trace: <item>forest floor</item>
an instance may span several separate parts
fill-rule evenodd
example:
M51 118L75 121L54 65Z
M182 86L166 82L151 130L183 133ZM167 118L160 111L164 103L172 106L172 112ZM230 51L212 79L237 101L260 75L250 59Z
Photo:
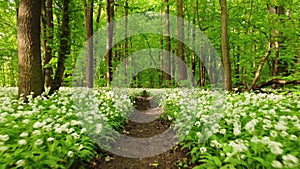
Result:
M104 156L109 158L96 158L91 161L87 166L88 169L177 169L179 168L178 164L184 161L188 161L187 150L181 150L181 148L177 146L161 154L150 157L139 158L135 158L125 157L106 152ZM162 133L168 129L171 122L160 118L162 112L160 108L154 105L149 105L149 98L144 97L140 97L136 99L135 105L136 109L131 116L129 122L124 125L124 129L122 133L128 136L138 138L146 138L158 135ZM163 137L159 138L159 143L152 148L158 149L168 145L174 134L170 133L170 138ZM118 144L123 144L128 146L128 142L123 142L119 139ZM138 149L144 149L147 145L144 147L136 147L136 151L141 151ZM128 147L134 147L134 145Z

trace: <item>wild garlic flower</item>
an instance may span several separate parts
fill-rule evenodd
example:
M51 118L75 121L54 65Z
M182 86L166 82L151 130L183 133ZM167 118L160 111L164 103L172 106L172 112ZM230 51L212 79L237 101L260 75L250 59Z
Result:
M35 145L38 146L42 144L43 144L43 140L41 139L39 139L35 141Z
M29 134L26 132L22 132L20 135L20 137L27 137Z
M8 140L9 140L9 135L5 134L6 135L0 135L0 140L4 141L4 142Z
M276 160L273 160L271 165L273 166L271 167L278 168L282 168L283 167L282 163Z
M24 139L22 139L18 141L18 144L21 145L26 145L27 143L28 142Z
M22 160L18 160L16 163L17 167L24 166L25 164L25 160L21 159Z
M282 157L284 166L288 167L293 168L297 166L298 166L298 158L290 154L286 154L288 155L285 155Z

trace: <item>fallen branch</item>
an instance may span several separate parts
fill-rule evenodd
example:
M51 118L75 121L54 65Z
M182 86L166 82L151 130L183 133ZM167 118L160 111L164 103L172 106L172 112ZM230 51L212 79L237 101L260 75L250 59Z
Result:
M264 56L264 57L259 66L256 73L255 72L255 76L251 84L247 90L248 92L249 90L250 92L251 88L252 90L258 80L259 77L262 69L264 65L264 63L265 63L267 59L270 54L273 47L272 43L270 42L268 46L268 49L265 55Z
M277 79L273 79L271 80L270 80L266 82L260 84L252 88L256 90L272 85L273 84L281 85L294 84L300 84L300 80L295 80L289 81Z

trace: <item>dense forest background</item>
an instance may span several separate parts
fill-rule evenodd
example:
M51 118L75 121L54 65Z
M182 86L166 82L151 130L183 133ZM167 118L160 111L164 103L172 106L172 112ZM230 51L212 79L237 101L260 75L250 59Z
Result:
M225 78L231 82L225 86L229 91L233 87L243 90L256 89L268 86L275 88L283 84L298 84L300 75L300 0L268 0L264 1L256 0L188 0L184 1L178 0L149 0L45 0L40 3L35 4L25 0L20 2L16 0L2 0L0 4L0 86L17 86L24 82L17 77L31 78L20 69L21 60L25 57L26 50L19 50L19 60L18 56L18 28L20 39L23 26L27 23L19 17L23 10L31 6L36 16L41 19L36 23L41 30L37 32L33 31L36 35L40 33L39 42L36 46L41 50L38 54L41 59L42 84L55 90L60 86L71 86L72 76L76 60L87 39L93 35L99 28L107 26L106 24L113 20L136 13L146 13L153 12L181 16L186 20L195 25L208 37L222 59L224 66ZM192 50L168 36L147 34L143 35L132 36L119 43L108 50L106 60L97 66L95 81L91 80L92 76L88 75L86 80L89 87L95 86L99 87L109 85L115 67L132 53L147 48L157 48L164 49L178 55L187 63L195 77L196 83L200 86L207 86L210 82L204 66L200 59L196 57ZM150 69L139 73L132 81L132 87L154 88L167 87L177 87L176 81L163 71ZM162 68L175 72L179 72L174 65L174 60L166 63L160 63ZM107 40L108 46L114 37L114 29L108 25ZM93 56L94 51L87 54L87 63L91 65L95 63ZM166 23L166 30L170 26Z

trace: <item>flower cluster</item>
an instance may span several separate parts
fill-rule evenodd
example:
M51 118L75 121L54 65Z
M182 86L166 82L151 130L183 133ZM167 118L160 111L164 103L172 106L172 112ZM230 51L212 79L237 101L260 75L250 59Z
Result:
M17 99L17 88L0 88L0 159L1 157L0 167L5 166L9 168L13 167L34 168L68 168L75 162L89 162L96 154L95 145L89 134L93 133L105 135L109 138L109 133L103 134L105 126L111 121L116 121L119 126L120 118L125 114L130 112L131 103L128 95L115 94L107 89L91 90L80 88L61 88L59 92L50 96L42 95L38 97L27 96L28 103L21 99Z
M219 168L223 166L229 166L255 168L259 167L266 168L295 168L299 167L298 159L299 155L298 150L300 127L299 110L300 112L300 96L296 94L281 95L279 94L266 94L244 93L240 94L226 93L223 95L214 91L202 90L194 90L178 89L166 94L162 104L167 113L166 117L171 116L176 122L177 127L179 131L184 130L188 131L181 142L182 146L190 149L192 157L191 162L199 164L198 168ZM193 121L191 124L186 121Z

